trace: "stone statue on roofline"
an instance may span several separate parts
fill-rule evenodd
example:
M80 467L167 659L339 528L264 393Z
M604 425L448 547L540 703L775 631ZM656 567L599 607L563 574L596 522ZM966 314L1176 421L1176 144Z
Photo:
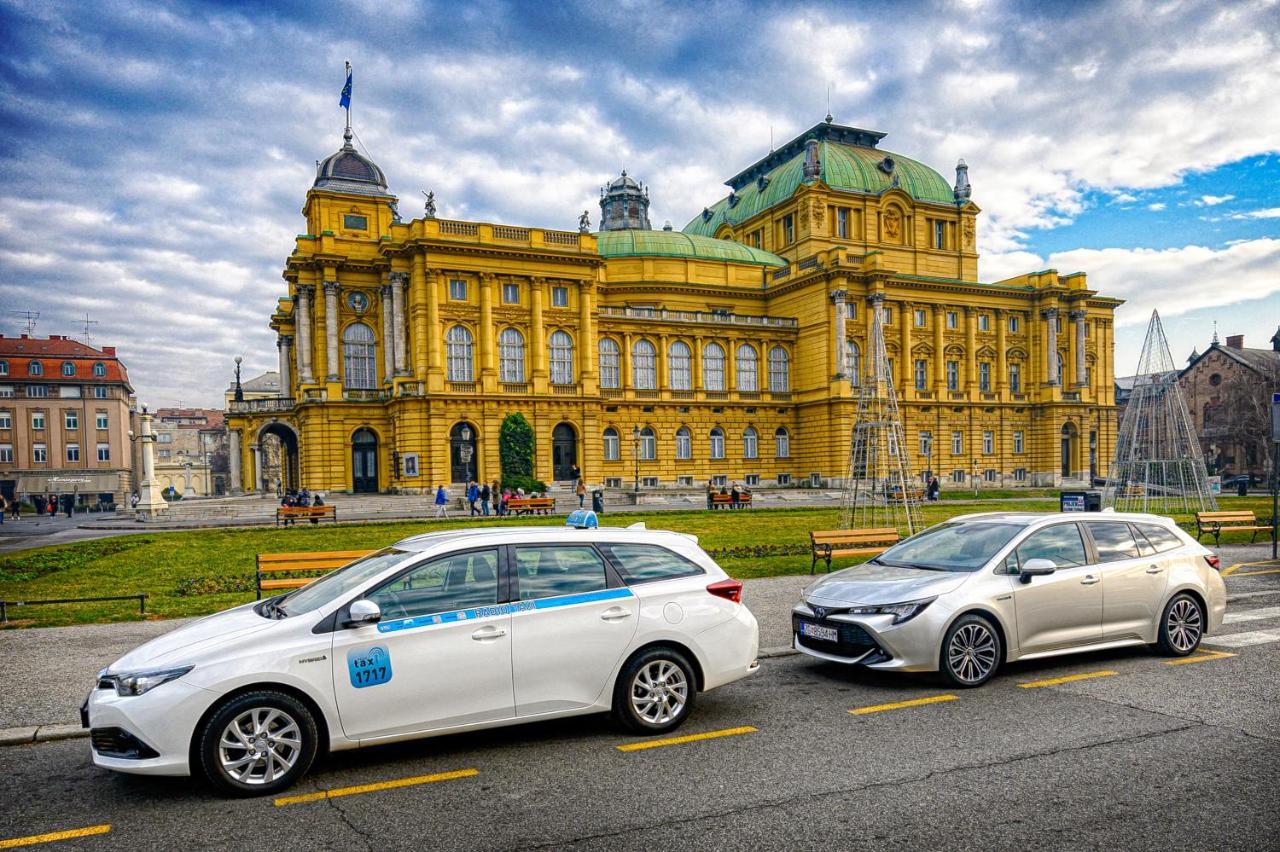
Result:
M578 229L580 233L589 233L591 226L589 215L589 211L584 210L580 216L578 222Z
M436 204L433 191L421 191L425 198L424 211L425 217L431 219L436 218Z

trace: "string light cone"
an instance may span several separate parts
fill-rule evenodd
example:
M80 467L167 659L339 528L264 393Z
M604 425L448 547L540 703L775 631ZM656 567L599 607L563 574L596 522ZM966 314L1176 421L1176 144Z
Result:
M910 535L922 530L919 489L912 478L901 417L887 357L882 325L883 316L882 299L871 298L870 336L864 374L859 383L857 413L852 435L848 475L845 480L840 527L845 529L895 528Z
M1137 375L1121 424L1104 494L1105 504L1121 511L1170 513L1216 510L1216 501L1209 488L1208 477L1196 432L1178 382L1178 371L1171 356L1158 311L1153 311L1139 361Z

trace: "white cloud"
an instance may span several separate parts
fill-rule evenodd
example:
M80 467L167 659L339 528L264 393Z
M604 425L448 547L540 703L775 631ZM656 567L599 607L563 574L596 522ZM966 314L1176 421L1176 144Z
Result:
M1230 194L1218 196L1207 194L1201 196L1200 199L1193 202L1196 206L1215 206L1234 199L1235 195Z
M1274 207L1233 214L1230 218L1239 220L1250 219L1267 219L1280 218L1280 207Z
M1147 205L1147 209L1151 211L1161 211L1166 209L1166 204L1162 202L1156 202Z

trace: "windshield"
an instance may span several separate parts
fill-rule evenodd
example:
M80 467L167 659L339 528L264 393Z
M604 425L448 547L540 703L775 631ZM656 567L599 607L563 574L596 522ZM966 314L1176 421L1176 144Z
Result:
M877 564L957 572L971 572L980 569L1006 544L1026 526L1003 523L951 523L935 526L899 543L871 561Z
M370 579L403 559L409 551L387 548L348 564L279 600L282 611L289 616L312 611L348 593Z

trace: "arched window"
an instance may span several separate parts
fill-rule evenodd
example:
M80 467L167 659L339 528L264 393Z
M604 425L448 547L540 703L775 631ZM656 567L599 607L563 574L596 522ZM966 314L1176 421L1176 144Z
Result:
M468 329L462 326L452 326L446 334L447 363L447 376L449 381L458 382L474 382L473 347L473 340L472 335Z
M375 336L373 330L367 325L357 322L346 327L342 334L342 345L344 364L343 386L347 388L358 389L374 389L377 385L375 362Z
M572 338L566 332L558 330L552 333L550 337L550 380L552 384L563 385L570 385L574 383L573 364L574 347Z
M61 375L69 377L75 376L76 372L76 365L70 361L64 361L61 366Z
M718 427L714 427L710 433L710 457L716 460L723 459L725 455L724 432Z
M93 377L102 378L106 376L106 367L104 363L98 362L93 365Z
M744 459L754 459L758 457L758 434L754 428L749 426L743 431L743 455Z
M1060 352L1055 353L1057 371L1056 376L1058 384L1065 384L1064 359L1062 353Z
M846 369L851 385L856 386L860 385L861 367L860 351L856 342L852 340L848 340L846 344Z
M775 456L778 458L789 458L790 442L790 436L788 430L784 427L779 427L775 433Z
M43 368L41 362L37 360L31 360L28 364L28 374L31 376L39 376L43 374Z
M691 374L692 362L692 354L688 345L682 341L676 341L670 344L668 358L669 385L672 390L685 391L692 389L692 378Z
M604 460L609 461L617 461L620 457L620 446L619 435L616 429L609 427L604 430L603 437L603 448Z
M676 433L676 458L679 460L686 460L691 459L691 433L688 428L681 426Z
M789 357L787 352L781 345L771 348L768 354L769 388L770 392L789 392Z
M645 427L640 430L638 446L639 456L640 460L651 461L656 460L656 433L651 427Z
M499 335L500 369L500 381L506 383L523 383L525 379L525 355L524 338L520 331L514 328L506 328Z
M718 344L713 342L708 344L704 347L703 360L703 382L705 390L721 392L725 390L725 350Z
M737 390L741 391L752 392L758 391L759 387L758 380L758 357L756 349L748 344L743 344L738 347L736 356Z
M635 389L644 390L656 390L656 352L654 347L648 340L640 339L634 343L632 353L632 384Z
M616 341L608 337L600 339L598 346L599 352L599 375L600 386L604 388L618 388L620 384L620 350Z

